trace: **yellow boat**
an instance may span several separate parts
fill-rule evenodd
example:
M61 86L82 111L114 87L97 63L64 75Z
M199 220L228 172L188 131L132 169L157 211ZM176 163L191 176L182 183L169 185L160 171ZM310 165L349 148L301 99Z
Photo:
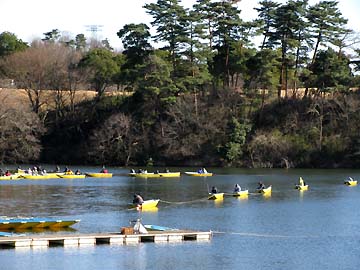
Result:
M40 180L48 179L52 178L47 175L33 175L25 174L21 176L25 179L32 180Z
M233 195L235 197L243 196L247 196L249 193L249 191L247 190L241 190L243 191L234 192Z
M133 204L129 207L132 208L136 208L138 210L150 210L156 208L160 200L158 199L153 199L149 200L145 200L142 204Z
M211 200L219 200L224 198L224 193L209 193L209 195L208 199Z
M351 186L356 186L357 184L357 180L347 180L343 183L346 185Z
M272 187L270 184L270 186L266 188L260 189L257 190L258 193L268 194L272 192Z
M90 177L103 178L110 178L112 177L112 173L86 173L86 176Z
M6 176L0 176L0 180L15 180L19 179L19 175L15 174L14 175Z
M180 177L180 172L165 172L161 173L161 172L159 173L160 177Z
M212 173L206 173L190 172L185 172L186 175L193 176L202 177L211 176L214 174Z
M154 173L135 173L135 177L144 178L159 178L160 176L160 174Z
M86 175L84 174L76 175L78 174L62 174L64 175L60 175L59 174L60 178L70 179L74 179L85 178Z
M297 189L301 191L303 191L308 190L309 186L307 185L295 185L295 189Z

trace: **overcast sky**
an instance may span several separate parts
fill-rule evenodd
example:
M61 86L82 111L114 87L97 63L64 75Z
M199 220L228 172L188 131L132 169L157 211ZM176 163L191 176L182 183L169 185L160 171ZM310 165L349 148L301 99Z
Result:
M144 22L149 24L152 19L145 11L143 5L147 3L156 2L156 0L61 0L0 0L0 32L8 31L13 33L23 40L29 42L36 38L44 38L43 33L51 31L53 29L58 29L63 33L73 37L80 33L82 33L89 37L94 33L90 31L90 26L96 26L97 30L97 38L102 39L108 38L112 47L119 49L122 43L115 33L126 24ZM360 0L339 0L339 8L342 12L344 17L349 19L349 27L355 31L360 32ZM257 6L258 1L254 0L242 0L239 4L242 19L247 20L255 18L257 13L252 9ZM182 3L185 7L191 7L195 0L183 0ZM318 0L310 0L310 5L319 2ZM286 0L277 0L283 4Z

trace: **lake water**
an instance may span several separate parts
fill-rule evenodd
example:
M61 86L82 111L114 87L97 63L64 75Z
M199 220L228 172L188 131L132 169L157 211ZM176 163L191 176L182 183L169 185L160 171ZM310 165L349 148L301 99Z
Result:
M104 232L118 232L122 226L128 226L130 221L141 217L143 224L153 224L184 229L191 229L205 231L211 230L215 233L210 241L202 242L190 241L178 243L145 243L121 246L111 245L68 247L1 249L0 254L1 264L0 269L75 269L80 270L103 269L180 269L314 269L360 269L360 186L349 187L342 183L349 175L360 181L360 170L252 170L230 169L207 169L215 173L214 177L201 178L182 175L179 179L141 179L126 177L127 169L117 168L108 168L116 175L111 179L90 178L71 180L64 179L4 181L0 181L0 204L2 216L14 216L57 217L82 220L73 227L77 232L85 233ZM236 182L253 193L259 181L272 185L273 189L271 197L251 193L246 200L227 196L220 202L206 200L208 188L215 185L221 192L231 192ZM161 198L158 210L140 213L126 209L135 192L139 192L146 199ZM310 186L309 191L299 192L293 188L300 175ZM97 171L95 167L82 167L82 171ZM196 169L180 168L182 172Z

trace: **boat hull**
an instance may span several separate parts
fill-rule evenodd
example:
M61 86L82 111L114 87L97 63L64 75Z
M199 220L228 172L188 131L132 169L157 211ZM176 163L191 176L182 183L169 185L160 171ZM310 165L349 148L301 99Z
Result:
M202 177L213 176L213 173L206 173L190 172L185 172L185 174L191 176Z
M170 178L173 177L180 177L181 173L179 172L169 172L165 173L159 173L160 177Z
M257 192L259 193L266 194L270 194L272 191L272 186L269 186L269 187L262 189L258 189Z
M65 175L60 175L60 178L71 179L76 179L85 178L86 176L85 174L81 175L77 175L75 174L71 175L63 174Z
M224 193L210 193L208 199L211 200L220 200L224 198Z
M0 180L18 180L19 179L19 175L15 174L17 175L4 176L0 176Z
M50 228L48 229L57 228L64 228L69 227L74 224L80 222L80 220L63 220L35 218L25 218L21 219L15 218L11 218L7 219L0 219L0 230L28 230L40 228L45 228L43 229Z
M150 200L145 200L141 205L139 204L132 204L130 208L136 208L138 210L145 210L157 208L157 206L160 200L158 199L152 199Z
M309 186L307 185L297 185L296 184L295 189L301 190L299 191L304 191L308 190Z
M90 177L99 178L110 178L112 177L112 173L86 173L86 176Z
M345 181L344 184L350 186L356 186L357 184L357 180L352 180L354 181Z
M243 191L235 192L233 194L234 197L244 196L248 196L249 192L248 190L241 190Z

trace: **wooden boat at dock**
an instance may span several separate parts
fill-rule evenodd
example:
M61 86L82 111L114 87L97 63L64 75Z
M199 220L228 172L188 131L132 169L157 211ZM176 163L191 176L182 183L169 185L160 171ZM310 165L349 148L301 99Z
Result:
M69 227L75 224L76 223L80 222L80 220L66 220L46 218L4 218L0 219L0 230L21 230L41 228L50 228L48 229L57 228L64 228Z

